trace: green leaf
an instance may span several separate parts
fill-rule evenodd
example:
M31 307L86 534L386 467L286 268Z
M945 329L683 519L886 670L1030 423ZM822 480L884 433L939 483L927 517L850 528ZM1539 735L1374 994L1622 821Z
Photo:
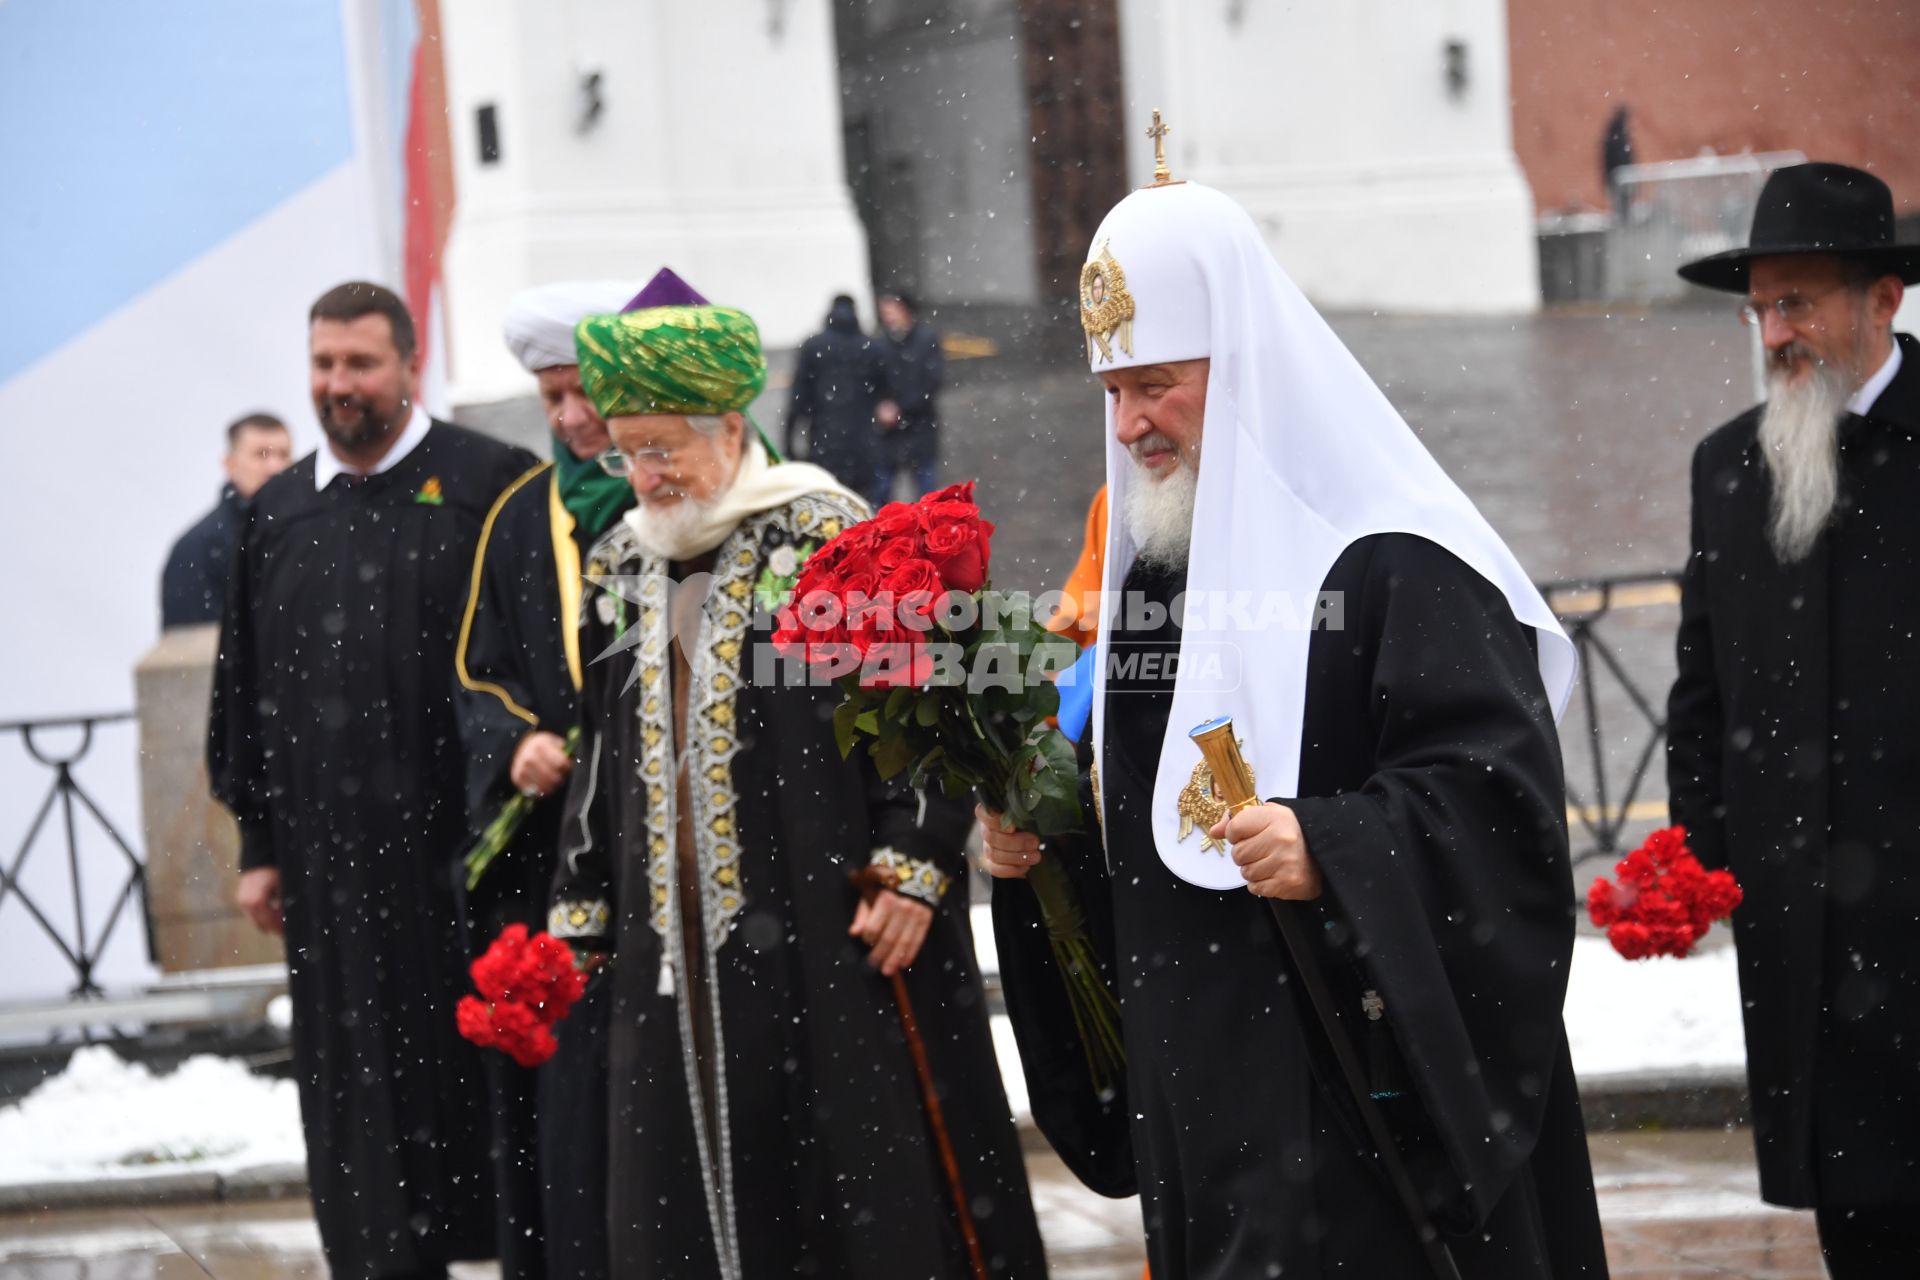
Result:
M873 757L878 771L883 779L890 779L900 774L913 763L914 753L911 742L905 733L894 733L881 738L873 747Z
M914 704L914 723L923 728L933 728L941 718L941 698L928 694L920 697Z
M855 728L861 733L872 736L879 736L880 728L878 713L870 708L858 712L854 721Z
M1033 817L1034 829L1041 835L1054 835L1080 830L1082 821L1079 800L1078 768L1073 745L1058 731L1049 729L1035 739L1021 755L1010 788L1023 794L1021 798Z
M843 701L835 707L833 715L833 728L835 741L843 760L849 757L856 743L858 708L850 701Z
M901 720L908 709L914 690L906 686L900 686L891 690L885 701L882 715L886 720L895 721Z

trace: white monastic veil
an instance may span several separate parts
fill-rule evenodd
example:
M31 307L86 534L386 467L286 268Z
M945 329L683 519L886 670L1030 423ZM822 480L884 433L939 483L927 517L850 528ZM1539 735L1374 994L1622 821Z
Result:
M1574 648L1508 548L1444 471L1276 262L1251 218L1231 198L1203 185L1185 183L1138 190L1112 209L1096 235L1090 259L1110 254L1135 305L1131 328L1109 338L1110 360L1089 340L1092 370L1211 357L1202 452L1186 590L1205 617L1190 608L1151 810L1160 858L1185 881L1222 891L1245 884L1230 857L1203 848L1203 831L1180 841L1177 797L1201 760L1188 730L1216 716L1231 715L1263 797L1291 796L1299 779L1311 608L1331 568L1348 544L1375 533L1417 534L1445 548L1503 592L1517 619L1537 631L1540 671L1557 719L1571 692L1578 664ZM1110 398L1107 416L1108 525L1093 720L1095 760L1102 760L1112 612L1136 551L1124 520L1133 463L1114 438ZM1236 594L1252 627L1229 617ZM1278 618L1273 593L1283 594L1289 617Z

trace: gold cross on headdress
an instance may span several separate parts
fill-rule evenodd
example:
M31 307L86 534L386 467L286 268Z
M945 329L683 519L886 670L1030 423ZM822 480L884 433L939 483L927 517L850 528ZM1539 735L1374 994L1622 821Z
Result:
M1156 187L1179 184L1171 176L1166 160L1165 151L1165 138L1171 132L1170 127L1162 122L1160 109L1154 109L1152 113L1152 125L1146 132L1148 137L1153 140L1155 151L1154 181L1149 186Z

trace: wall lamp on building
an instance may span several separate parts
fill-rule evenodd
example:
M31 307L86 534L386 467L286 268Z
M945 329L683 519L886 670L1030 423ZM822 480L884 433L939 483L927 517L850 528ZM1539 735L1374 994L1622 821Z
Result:
M1463 96L1469 84L1468 46L1466 41L1461 39L1449 39L1444 44L1444 76L1449 94L1457 98Z

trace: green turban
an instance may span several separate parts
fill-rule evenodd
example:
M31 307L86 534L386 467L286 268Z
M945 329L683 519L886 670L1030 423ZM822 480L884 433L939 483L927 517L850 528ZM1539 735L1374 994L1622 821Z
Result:
M756 324L746 313L726 306L662 306L629 313L589 316L577 323L575 336L582 386L603 418L651 414L714 415L746 410L765 384L767 368Z

